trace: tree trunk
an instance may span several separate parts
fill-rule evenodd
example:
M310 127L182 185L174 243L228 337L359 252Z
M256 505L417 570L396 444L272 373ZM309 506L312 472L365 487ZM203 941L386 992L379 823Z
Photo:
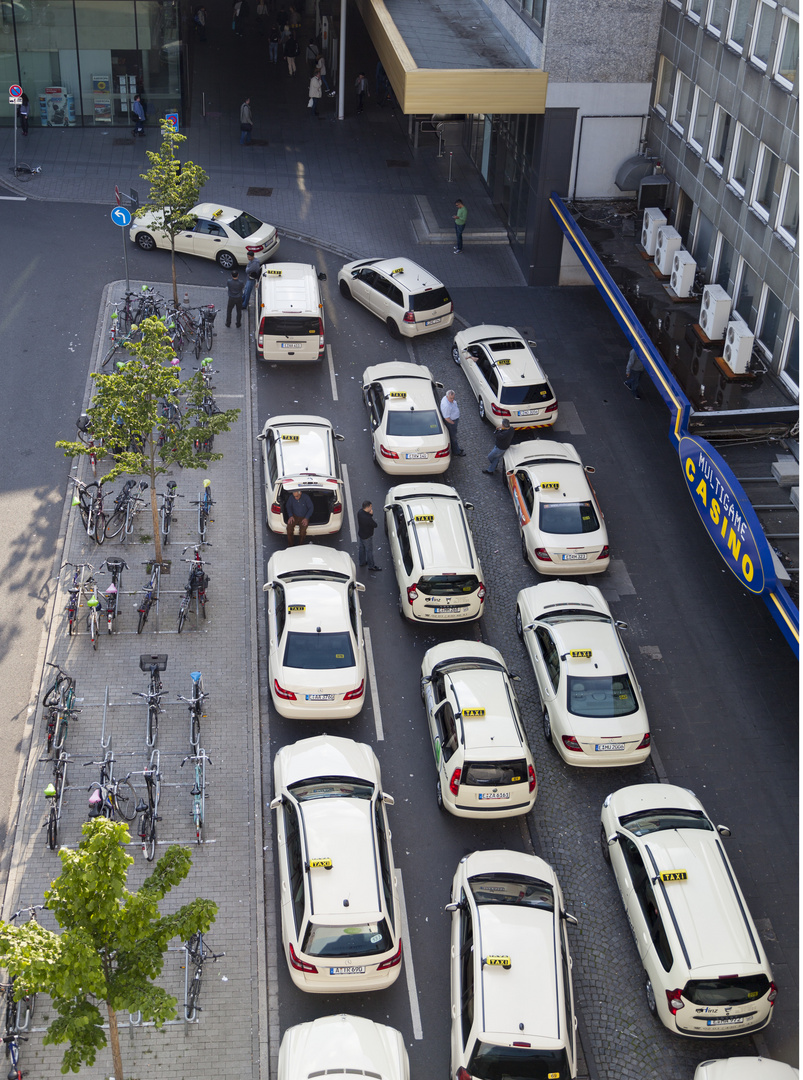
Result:
M171 233L171 258L172 274L173 296L174 305L178 308L177 282L175 262L175 237Z
M154 539L155 561L160 564L162 563L162 549L160 527L158 512L156 485L155 450L155 444L154 433L152 432L149 440L150 446L150 477L151 505L154 534Z
M114 1073L114 1080L124 1080L123 1069L118 1030L116 1012L107 1001L107 1006L109 1021L110 1040L112 1053Z

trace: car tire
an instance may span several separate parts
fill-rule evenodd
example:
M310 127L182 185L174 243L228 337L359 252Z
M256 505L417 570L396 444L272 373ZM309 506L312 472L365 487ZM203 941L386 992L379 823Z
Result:
M458 347L455 342L452 347L452 359L459 367L461 364L460 352Z
M397 602L397 606L399 615L401 619L405 622L407 621L404 612L403 602L400 594Z
M375 442L372 437L371 446L371 453L373 462L375 465L379 465L376 450ZM386 533L387 535L387 528Z
M439 779L436 783L436 797L437 805L439 810L444 810L444 806L442 793L442 789L441 784Z
M645 987L645 992L648 1008L650 1012L654 1017L658 1016L657 1004L654 991L650 981L648 978Z
M156 243L154 238L149 234L145 232L136 233L135 243L144 251L150 251L156 249Z
M521 551L524 562L529 564L529 560L526 543L525 537L522 532L521 539Z
M544 705L542 720L544 738L548 743L552 743L552 734L551 723L547 707Z
M386 321L386 326L391 337L398 340L401 336L399 328L395 321L389 317Z
M233 270L238 266L237 261L231 253L227 251L219 251L216 256L216 263L224 270Z
M339 284L339 289L341 294L345 299L349 300L353 299L351 291L348 285L345 280L341 280Z
M602 857L605 863L609 865L611 864L611 856L607 840L608 840L604 827L601 824L600 829L600 841Z
M517 606L515 619L516 625L516 632L519 639L523 641L523 623L520 610Z
M486 414L484 401L481 396L478 400L478 409L480 420L484 421L486 417Z

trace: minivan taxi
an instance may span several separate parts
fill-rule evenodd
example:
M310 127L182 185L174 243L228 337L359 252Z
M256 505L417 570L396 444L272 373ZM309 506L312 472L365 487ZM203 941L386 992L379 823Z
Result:
M258 286L257 303L256 357L260 360L275 362L308 362L321 360L325 350L324 308L319 283L319 277L313 265L299 263L276 263L262 269Z

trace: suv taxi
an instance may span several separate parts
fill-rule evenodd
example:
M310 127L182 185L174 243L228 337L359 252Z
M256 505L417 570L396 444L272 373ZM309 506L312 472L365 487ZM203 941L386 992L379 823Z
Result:
M564 910L562 893L553 869L539 857L508 850L477 851L461 860L453 881L451 899L445 910L451 913L451 1080L495 1080L502 1077L538 1077L571 1080L576 1076L576 1024L566 924L577 925L577 920Z
M467 519L466 509L474 509L472 504L464 503L453 487L435 483L409 483L390 488L384 506L386 531L399 589L399 613L410 621L461 622L470 621L481 617L486 593L481 568Z
M715 826L694 794L684 788L663 784L642 784L619 789L604 800L601 816L601 842L603 858L611 864L647 977L646 996L649 1009L670 1031L687 1036L709 1038L745 1035L768 1026L777 991L761 940L721 842L731 832L724 826Z
M407 258L402 257L394 259L375 258L351 262L343 266L338 274L340 292L347 299L354 299L378 316L386 325L392 337L412 337L450 327L454 319L453 303L445 286L430 272Z
M400 910L386 809L394 800L382 791L379 762L370 746L348 739L322 735L280 748L274 762L275 797L269 806L277 812L277 847L281 893L282 939L292 981L303 991L326 994L371 991L390 987L400 974L402 955Z
M365 368L362 378L363 398L369 413L373 459L386 473L403 474L441 474L448 468L451 460L450 439L441 416L436 395L436 390L443 390L443 384L435 381L429 369L424 366L405 362L389 362Z
M456 816L470 818L509 817L527 813L534 804L537 792L535 766L523 726L519 706L503 656L495 649L477 641L450 641L429 649L423 658L421 686L437 773L436 793L438 805Z
M553 426L558 416L557 399L547 377L533 353L537 343L525 340L512 326L481 325L460 331L453 341L452 356L456 364L461 365L478 404L480 418L488 420L496 428L501 427L503 419L509 419L512 429L519 430Z
M379 1080L409 1080L409 1063L403 1037L399 1031L366 1018L342 1014L318 1017L312 1021L299 1024L286 1030L281 1041L278 1064L278 1080L306 1080L310 1077L322 1077L326 1075L375 1077Z
M272 532L285 534L287 526L286 501L293 491L300 489L312 498L313 514L307 530L307 536L326 535L340 531L343 518L343 482L336 442L343 440L343 436L334 432L331 422L323 417L308 415L282 415L269 418L257 440L261 440L266 504L266 525Z

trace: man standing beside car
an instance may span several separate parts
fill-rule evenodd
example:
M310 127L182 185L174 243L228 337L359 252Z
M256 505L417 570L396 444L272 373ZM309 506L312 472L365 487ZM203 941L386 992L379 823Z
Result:
M260 276L262 267L252 251L248 251L247 256L247 261L245 269L245 282L242 303L242 311L247 312L251 294Z
M511 427L510 420L506 418L502 420L501 427L495 431L495 437L494 446L487 457L489 467L482 470L485 474L494 475L499 459L502 458L505 452L511 445L515 432Z
M236 269L232 271L231 276L227 283L228 300L225 326L230 328L232 312L236 311L236 327L240 328L241 324L242 308L242 302L244 286L242 281L239 276L239 271Z
M373 534L379 524L374 518L371 500L365 500L357 515L357 529L359 541L358 546L358 560L359 566L366 566L373 571L382 570L375 562L373 550Z
M460 413L454 390L448 390L440 402L440 410L447 427L449 433L452 455L461 457L465 456L465 452L460 446L458 441L457 430Z
M288 546L293 546L295 541L295 526L299 525L299 541L302 545L306 539L306 534L310 519L314 510L313 502L310 496L299 489L293 491L291 495L286 501L285 508L287 515L287 532Z

